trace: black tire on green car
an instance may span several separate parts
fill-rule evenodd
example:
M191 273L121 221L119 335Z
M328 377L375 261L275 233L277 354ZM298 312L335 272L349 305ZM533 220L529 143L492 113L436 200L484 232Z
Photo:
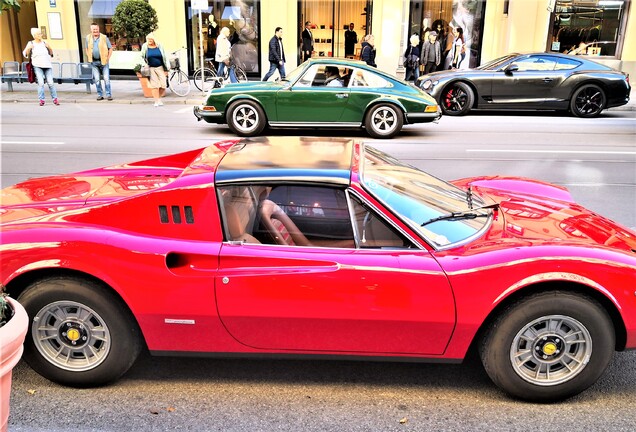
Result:
M403 125L403 114L401 109L391 104L379 104L370 108L367 113L365 119L365 127L369 135L374 138L386 139L391 138L398 134L401 130Z
M459 116L466 115L471 110L474 100L474 92L468 84L461 82L455 82L444 89L440 97L439 103L444 115L455 116Z
M25 343L24 358L35 371L53 382L74 387L90 387L103 385L118 379L134 364L143 346L141 332L132 314L121 300L109 292L107 287L97 282L71 277L52 277L35 281L17 299L25 308L31 320Z
M563 291L551 291L537 294L524 298L509 306L502 313L490 326L480 344L479 351L483 366L494 383L513 397L532 402L556 402L576 395L595 383L609 365L615 349L615 334L612 321L607 312L599 303L587 296Z
M240 100L231 105L227 113L227 123L230 129L237 135L247 137L259 135L264 129L267 123L265 115L261 107L257 103L250 100Z

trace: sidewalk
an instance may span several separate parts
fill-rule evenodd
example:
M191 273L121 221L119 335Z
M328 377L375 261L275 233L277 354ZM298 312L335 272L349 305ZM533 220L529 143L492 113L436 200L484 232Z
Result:
M113 100L109 102L105 99L97 102L97 94L94 85L91 85L91 94L86 93L86 84L55 84L60 104L79 103L120 104L154 104L153 98L144 98L140 82L135 76L129 79L111 79L111 85ZM8 91L8 83L2 83L0 90L0 99L2 103L19 102L31 103L37 105L38 101L37 94L37 85L29 83L13 83L13 92ZM203 102L205 95L192 84L190 93L184 97L177 96L168 89L165 96L162 100L164 104L198 105ZM48 87L45 85L46 104L52 104Z
M144 97L139 80L135 77L128 79L111 79L113 101L102 100L98 102L95 86L91 84L91 94L86 93L86 86L82 84L56 84L60 104L77 103L88 103L86 102L105 104L153 104L153 99ZM8 91L8 83L2 83L0 90L0 100L4 103L14 102L38 103L36 84L24 83L13 83L13 92ZM163 100L164 104L198 105L203 102L205 95L192 84L190 93L184 97L177 96L168 89ZM636 111L636 96L632 92L629 103L620 107L610 108L609 111ZM46 104L52 103L47 85L45 86Z

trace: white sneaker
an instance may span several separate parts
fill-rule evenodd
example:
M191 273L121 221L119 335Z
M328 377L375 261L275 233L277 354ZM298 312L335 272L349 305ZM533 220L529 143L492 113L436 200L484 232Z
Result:
M160 102L155 102L154 105L154 107L156 107L160 106L159 103Z
M163 106L164 105L162 101L158 101L160 102L157 102L158 106Z

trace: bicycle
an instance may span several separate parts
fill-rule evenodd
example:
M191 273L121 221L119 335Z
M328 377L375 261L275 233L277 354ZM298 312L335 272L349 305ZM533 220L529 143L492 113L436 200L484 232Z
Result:
M169 61L172 72L169 75L168 81L170 90L177 95L183 97L187 95L191 91L191 86L190 81L188 76L185 72L180 69L180 60L177 56L180 50L178 50L172 53L171 52L172 57Z
M224 68L224 73L222 77L218 77L218 72L211 58L205 58L206 67L204 68L205 74L205 81L202 86L202 82L201 77L202 69L198 68L194 73L193 78L196 88L203 91L209 91L211 88L220 87L222 83L229 80L230 68L233 68L237 79L239 82L243 82L247 81L247 77L245 71L233 61L229 67Z

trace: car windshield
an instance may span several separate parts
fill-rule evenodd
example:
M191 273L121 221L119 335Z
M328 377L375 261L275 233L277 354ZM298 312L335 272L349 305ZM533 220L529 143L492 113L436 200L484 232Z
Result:
M467 240L481 232L491 220L491 209L478 209L485 204L479 197L472 196L466 191L406 164L372 147L366 147L362 173L362 183L365 189L397 215L431 244L436 247L442 247ZM462 212L458 217L447 217ZM461 217L467 215L472 217Z
M518 55L508 55L498 58L478 67L475 69L482 70L497 70L504 64L513 58L517 56Z
M284 81L295 82L302 73L304 70L307 64L307 62L305 62L301 64L296 68L290 72L286 74L286 77L282 80Z

